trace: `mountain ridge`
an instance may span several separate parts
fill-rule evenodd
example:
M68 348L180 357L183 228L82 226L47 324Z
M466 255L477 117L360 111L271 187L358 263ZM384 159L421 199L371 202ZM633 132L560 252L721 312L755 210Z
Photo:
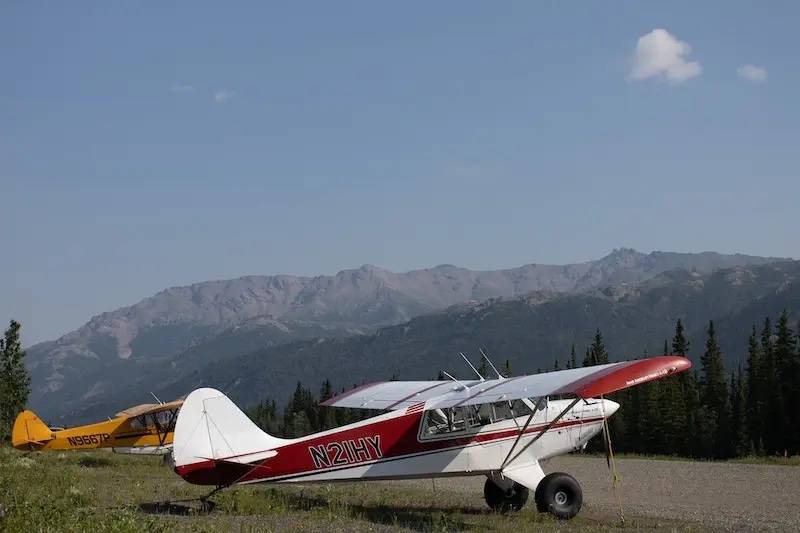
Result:
M317 387L323 379L331 379L337 388L374 380L386 380L393 374L399 379L433 379L439 370L446 369L458 377L466 377L458 352L473 356L478 348L485 348L498 365L508 358L517 373L530 373L537 367L551 367L555 356L565 365L571 343L577 344L579 362L597 327L601 329L612 359L629 359L660 352L664 339L671 338L676 319L682 319L692 344L689 356L696 364L704 345L704 334L709 318L718 322L719 340L728 363L745 358L746 333L752 322L758 325L766 313L775 316L783 308L789 308L791 318L800 317L800 260L749 267L733 267L706 274L676 269L640 283L601 287L581 292L552 294L541 290L519 296L462 304L414 318L407 322L383 327L368 335L333 335L296 340L244 353L207 358L201 366L188 357L192 370L173 374L168 372L133 386L120 386L110 394L98 394L91 403L64 402L62 407L72 416L86 421L99 415L111 405L122 408L143 394L145 384L161 397L180 396L199 386L212 386L228 392L235 401L247 404L266 398L285 400L299 379L307 386ZM233 348L233 339L223 346Z
M560 265L532 263L509 269L474 271L449 264L397 273L366 264L356 269L343 270L332 276L245 276L233 279L201 282L164 289L131 305L96 315L81 327L52 341L46 341L28 348L27 364L33 379L31 405L38 407L86 395L80 391L91 390L100 392L113 386L120 372L138 371L158 365L239 324L257 317L268 317L286 325L292 331L286 336L277 328L269 331L270 343L280 338L282 342L304 337L316 328L328 328L336 338L344 333L368 334L381 327L408 322L413 318L453 306L536 293L542 298L628 283L640 283L676 268L705 273L721 267L759 265L784 260L742 254L655 252L645 254L630 248L618 248L604 257L583 263ZM300 323L314 323L310 329Z

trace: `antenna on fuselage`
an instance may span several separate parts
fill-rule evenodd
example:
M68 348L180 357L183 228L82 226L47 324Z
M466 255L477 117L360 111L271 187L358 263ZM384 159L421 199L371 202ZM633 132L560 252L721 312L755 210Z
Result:
M156 400L159 404L163 405L164 401L163 403L151 390L151 394Z
M462 357L472 369L478 376L481 381L485 381L485 379L471 363L463 353L464 352L459 352Z
M503 376L502 376L496 368L481 347L479 350L482 355L491 367L494 370L498 377L498 379L507 379Z

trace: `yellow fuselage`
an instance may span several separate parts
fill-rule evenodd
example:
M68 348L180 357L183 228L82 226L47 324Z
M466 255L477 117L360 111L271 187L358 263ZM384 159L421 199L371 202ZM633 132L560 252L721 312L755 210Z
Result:
M120 417L105 421L67 429L53 430L48 427L32 412L26 411L18 416L12 431L12 445L17 449L27 451L46 451L95 449L102 448L145 448L152 447L159 448L173 444L173 429L159 432L154 424L142 425L139 418Z

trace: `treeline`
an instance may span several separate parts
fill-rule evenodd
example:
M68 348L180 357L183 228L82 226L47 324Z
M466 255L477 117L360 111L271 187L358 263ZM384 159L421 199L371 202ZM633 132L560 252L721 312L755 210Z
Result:
M299 437L312 433L341 426L377 415L375 410L337 408L318 405L335 395L330 380L324 380L317 397L311 389L304 387L299 380L293 394L283 411L279 415L275 399L266 400L243 411L263 430L272 435L285 438ZM346 391L342 388L341 393Z
M647 454L658 454L710 459L725 459L757 455L800 455L800 413L795 402L800 396L800 322L795 332L790 326L787 311L782 311L775 325L768 315L758 330L755 324L743 341L747 346L747 364L726 369L713 321L708 321L706 343L698 358L692 357L681 320L677 321L672 342L665 339L663 353L688 357L695 362L690 371L619 391L608 396L621 404L619 411L608 421L614 451ZM582 362L582 366L610 362L599 329ZM593 439L586 451L601 451L603 447L602 439ZM567 366L575 365L574 347Z
M748 358L745 365L726 368L713 321L708 322L706 343L698 357L692 356L694 350L686 338L682 321L677 320L672 340L665 339L663 353L688 357L694 362L690 371L613 393L608 396L621 404L620 410L609 421L614 452L668 455L699 458L725 459L753 455L800 455L800 412L795 403L800 397L800 322L795 331L790 327L788 313L784 310L775 323L767 316L758 328L755 324L742 342L747 345ZM265 401L245 411L262 429L276 436L295 437L336 427L374 416L377 411L323 407L318 404L334 395L330 380L325 380L317 394L299 382L290 400L279 415L275 400ZM602 332L598 329L579 360L575 344L563 361L554 360L552 368L537 369L538 372L613 362L604 343ZM594 438L586 451L601 451L604 447L601 438ZM488 379L495 377L483 360L477 370ZM513 374L507 360L500 371L505 377ZM436 379L448 379L441 372Z

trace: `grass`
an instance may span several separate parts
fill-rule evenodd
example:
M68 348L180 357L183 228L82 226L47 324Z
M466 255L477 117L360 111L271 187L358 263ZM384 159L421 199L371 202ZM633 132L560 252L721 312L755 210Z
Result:
M26 455L4 446L0 450L0 531L93 531L157 533L163 531L319 531L324 533L370 531L520 531L589 533L620 531L702 531L700 527L639 517L628 517L623 526L615 516L585 504L579 516L566 523L536 512L531 500L522 511L505 515L489 512L480 494L437 491L427 481L416 484L395 484L382 482L341 484L240 486L229 488L214 495L215 507L209 514L202 514L195 499L208 493L210 488L192 486L179 478L157 458L123 456L102 452L31 453Z

